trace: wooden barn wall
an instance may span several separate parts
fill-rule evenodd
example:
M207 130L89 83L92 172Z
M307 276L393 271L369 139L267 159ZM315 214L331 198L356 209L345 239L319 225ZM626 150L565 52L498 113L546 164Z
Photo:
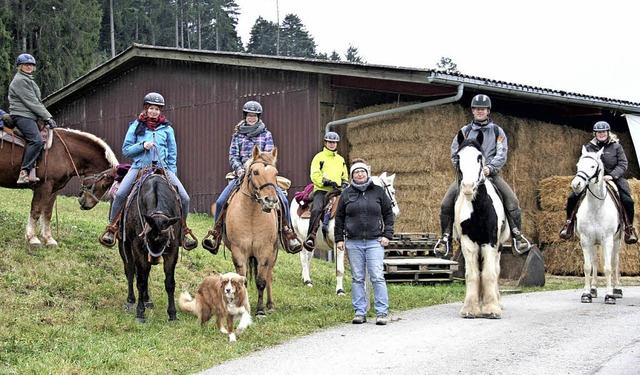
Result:
M162 60L138 65L114 75L112 80L88 91L75 94L52 109L55 118L64 126L90 132L104 139L112 148L121 163L130 161L122 156L121 147L128 125L141 111L143 98L146 93L156 91L163 95L167 103L163 113L174 125L178 146L178 174L190 195L192 212L210 213L210 207L226 184L224 177L230 169L228 158L229 143L235 126L242 118L242 105L249 100L258 100L264 107L263 120L272 133L278 150L278 167L280 174L292 180L291 196L294 191L303 189L309 181L309 163L318 150L318 134L325 124L319 124L318 75L308 73ZM74 195L78 192L78 181L74 181L63 190L63 194Z

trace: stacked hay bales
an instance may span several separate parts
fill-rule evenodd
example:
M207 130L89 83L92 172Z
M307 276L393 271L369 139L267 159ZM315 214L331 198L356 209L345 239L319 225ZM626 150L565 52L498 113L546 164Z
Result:
M395 186L401 214L396 223L396 232L419 232L440 233L439 213L441 201L446 191L454 180L455 172L450 159L450 146L454 137L462 126L470 122L471 116L469 109L457 104L450 104L397 114L387 115L350 124L345 128L349 145L349 160L364 158L372 167L372 173L378 174L384 171L396 174ZM572 176L575 172L575 164L580 154L580 146L590 139L592 133L561 125L503 115L493 110L490 117L505 130L509 143L509 154L507 163L500 174L517 194L523 213L523 232L534 242L542 245L550 243L545 236L553 230L556 237L565 217L557 212L551 216L538 205L540 181L553 176ZM349 117L382 111L415 103L399 103L366 108L350 113ZM570 187L568 182L559 192L562 209ZM630 172L635 175L639 173L637 160L630 158ZM626 150L631 143L627 135L620 139Z

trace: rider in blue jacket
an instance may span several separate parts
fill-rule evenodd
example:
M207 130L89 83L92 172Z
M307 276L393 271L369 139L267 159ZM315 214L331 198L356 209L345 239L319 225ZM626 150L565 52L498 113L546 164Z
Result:
M110 212L110 223L100 239L103 245L110 247L115 244L115 235L117 231L121 207L125 202L141 169L155 164L165 168L165 174L177 188L182 203L183 223L183 233L192 233L186 225L186 220L189 210L190 197L177 176L177 148L174 130L171 123L165 116L160 114L165 102L164 98L160 94L153 92L146 95L144 99L144 111L130 124L123 143L122 150L124 156L133 159L131 167L122 181L115 195ZM190 250L197 246L197 240L184 236L182 243L183 248Z

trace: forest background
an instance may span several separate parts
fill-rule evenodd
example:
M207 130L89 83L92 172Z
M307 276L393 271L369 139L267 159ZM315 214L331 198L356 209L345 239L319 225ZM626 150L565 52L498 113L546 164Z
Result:
M0 0L0 108L7 108L7 89L15 71L15 59L21 53L33 54L37 62L36 76L43 98L52 93L125 50L134 43L181 48L236 52L280 56L313 58L336 61L364 62L356 47L351 45L342 55L336 51L326 52L317 51L315 40L297 15L288 13L279 24L258 17L255 21L248 41L241 40L236 29L242 9L232 0Z

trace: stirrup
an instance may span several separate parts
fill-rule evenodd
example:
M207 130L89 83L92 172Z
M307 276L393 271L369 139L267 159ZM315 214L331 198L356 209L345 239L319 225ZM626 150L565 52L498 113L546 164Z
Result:
M624 240L626 244L634 244L638 242L638 237L635 228L631 226L625 229Z
M311 252L315 250L316 244L316 238L315 234L312 233L308 235L303 244L303 246L307 251Z
M446 233L442 236L443 237L439 239L434 247L434 252L435 254L440 256L441 257L445 257L449 255L450 251L450 237L448 233Z
M559 233L559 237L566 240L570 240L573 236L573 221L570 219L568 219L563 226L560 232Z
M186 250L188 251L192 250L196 248L198 244L198 240L197 239L191 230L191 229L185 226L183 230L182 247Z
M218 232L214 230L210 230L207 234L203 239L201 245L212 254L215 255L218 253L218 249L220 244L220 236L221 236ZM208 238L211 237L213 238Z
M514 255L521 255L525 253L530 249L531 245L527 238L519 232L516 234L514 234L512 239L513 243L512 247L512 251Z
M99 237L99 242L104 246L111 248L115 246L118 229L117 225L109 225L105 230ZM112 242L109 242L104 238L108 233L112 235L113 239Z

